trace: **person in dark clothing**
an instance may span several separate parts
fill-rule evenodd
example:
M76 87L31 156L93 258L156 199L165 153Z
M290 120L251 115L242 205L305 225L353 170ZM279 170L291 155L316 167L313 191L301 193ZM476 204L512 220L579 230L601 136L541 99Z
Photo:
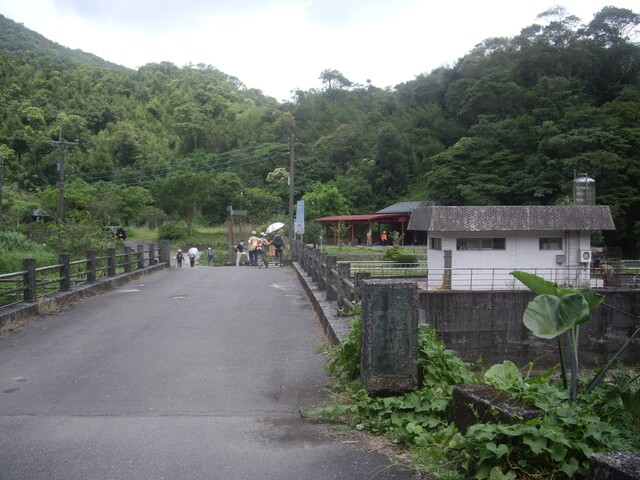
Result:
M236 266L240 266L240 263L243 255L244 256L249 260L249 258L248 254L245 250L244 245L244 241L240 241L235 247L236 255Z
M279 231L277 231L272 241L272 244L275 248L275 260L276 266L283 267L283 257L284 241Z

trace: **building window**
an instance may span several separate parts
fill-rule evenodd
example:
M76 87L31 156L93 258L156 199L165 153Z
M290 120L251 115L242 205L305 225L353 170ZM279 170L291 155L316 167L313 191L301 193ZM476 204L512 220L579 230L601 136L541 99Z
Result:
M456 241L457 250L506 250L506 238L458 238Z
M548 238L539 238L539 250L562 250L562 237L552 237Z
M430 248L433 250L442 250L442 238L438 237L431 237L430 240Z

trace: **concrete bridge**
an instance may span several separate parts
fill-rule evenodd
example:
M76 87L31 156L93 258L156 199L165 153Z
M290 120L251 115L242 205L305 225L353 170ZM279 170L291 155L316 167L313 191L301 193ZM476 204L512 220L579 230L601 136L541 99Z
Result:
M298 409L328 401L323 389L330 383L323 370L325 360L315 349L327 339L295 272L290 268L181 267L142 276L62 310L34 317L18 328L0 335L0 479L38 480L255 479L402 479L419 478L413 471L395 461L363 435L337 433L331 426L313 423L302 418Z

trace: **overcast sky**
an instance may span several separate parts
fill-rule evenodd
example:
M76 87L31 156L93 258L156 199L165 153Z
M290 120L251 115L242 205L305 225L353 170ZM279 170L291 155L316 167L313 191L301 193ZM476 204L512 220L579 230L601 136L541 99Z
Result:
M92 53L112 62L134 68L153 62L169 61L181 67L189 63L211 65L228 74L236 77L248 88L256 88L280 101L290 99L292 90L322 87L318 75L325 69L336 69L353 82L365 85L368 79L377 87L392 87L443 65L451 65L486 38L517 35L521 29L536 22L536 16L555 5L560 5L587 24L606 4L640 12L639 0L467 0L170 0L0 0L0 13L62 45Z

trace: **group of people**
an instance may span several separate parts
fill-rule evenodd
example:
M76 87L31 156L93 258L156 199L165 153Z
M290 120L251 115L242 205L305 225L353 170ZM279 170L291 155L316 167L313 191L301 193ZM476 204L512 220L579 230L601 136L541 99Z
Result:
M280 231L275 232L273 239L269 240L268 235L263 232L258 237L256 231L252 231L246 246L244 241L239 242L235 247L236 253L236 266L240 266L240 263L243 256L247 257L250 266L267 268L269 265L269 259L274 258L275 262L275 266L283 266L283 257L284 241Z
M247 258L249 265L261 268L267 268L270 263L270 259L273 258L275 262L275 266L283 266L283 252L285 245L281 232L278 230L270 241L268 235L263 232L257 237L256 231L252 231L246 246L243 240L233 247L236 254L236 266L240 266L241 261L243 256ZM182 267L184 261L188 257L191 267L194 267L200 255L200 253L196 247L192 247L185 254L179 248L176 255L176 263L178 267ZM209 265L212 265L214 258L214 252L210 246L207 251L207 260Z
M199 250L195 247L191 247L187 252L187 256L189 260L191 267L195 267L196 262L200 254ZM185 259L185 256L181 249L178 249L176 256L176 262L178 267L182 267L182 265ZM214 253L211 247L208 247L207 254L207 260L209 265L212 265L214 257Z

